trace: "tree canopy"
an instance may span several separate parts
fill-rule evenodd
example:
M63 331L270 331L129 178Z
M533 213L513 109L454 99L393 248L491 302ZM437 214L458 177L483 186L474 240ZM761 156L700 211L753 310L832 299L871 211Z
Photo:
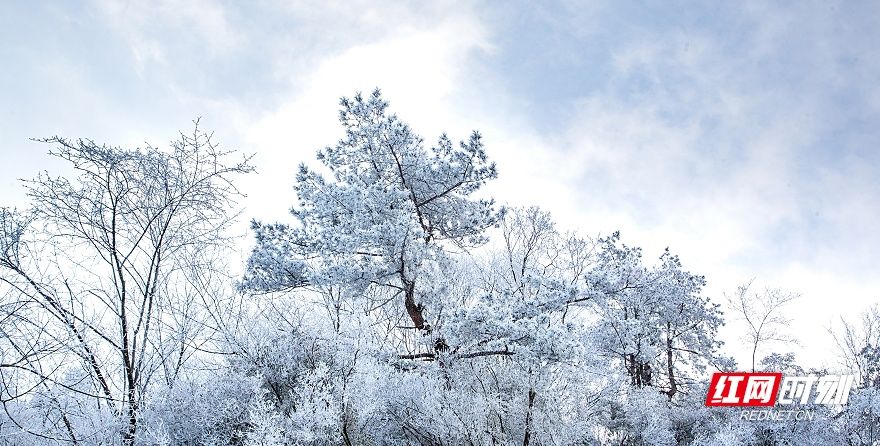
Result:
M228 231L238 215L237 177L254 171L249 159L221 149L197 127L165 148L126 149L58 137L41 140L76 173L71 176L40 175L23 183L33 203L28 210L0 210L0 424L1 444L294 445L677 445L871 444L879 426L878 311L866 313L860 325L845 322L834 333L845 365L861 376L847 407L800 404L816 416L812 421L745 421L737 412L704 405L710 371L739 369L717 337L725 315L704 291L707 279L668 249L653 256L625 243L619 231L596 236L560 230L550 214L538 208L499 207L482 188L499 175L477 131L457 142L445 134L429 145L394 113L378 91L340 100L339 121L346 133L340 141L317 152L315 165L301 164L293 180L298 199L287 222L251 222L252 246L242 277L232 277L230 262L240 244ZM803 370L792 353L769 351L787 323L777 310L795 295L778 289L752 295L744 285L729 301L752 330L746 339L754 356L751 369L825 376L828 370Z

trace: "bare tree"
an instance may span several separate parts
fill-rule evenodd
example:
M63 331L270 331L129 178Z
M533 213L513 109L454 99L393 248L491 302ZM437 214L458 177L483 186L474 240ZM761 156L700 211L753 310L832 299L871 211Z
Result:
M727 296L728 308L735 314L737 319L744 321L748 331L743 337L750 347L751 351L751 370L755 371L757 351L764 345L771 342L792 343L797 341L785 332L790 323L790 319L785 316L785 306L799 298L799 294L789 292L774 288L767 288L762 293L749 291L752 284L751 280L749 283L739 286L734 294Z
M841 362L846 369L855 371L858 375L860 386L865 387L875 387L880 388L880 366L873 358L880 347L880 307L874 305L861 314L857 323L850 322L841 317L839 329L828 329L838 348Z
M855 323L841 317L839 326L828 330L837 345L841 364L845 369L857 372L858 387L852 399L853 403L847 410L850 426L849 430L854 438L861 439L858 443L852 440L853 444L875 444L875 437L880 424L875 407L876 396L880 386L880 308L875 304L861 314Z
M231 181L234 175L253 171L246 158L228 164L231 153L219 150L209 135L198 130L198 121L192 134L183 135L167 151L152 147L130 150L95 144L92 140L69 140L58 137L39 140L54 146L50 154L70 163L78 174L76 178L52 177L45 173L25 183L34 208L26 215L4 210L0 265L0 282L7 289L5 305L17 305L21 308L5 312L4 331L16 317L21 338L44 339L24 345L7 336L5 349L20 352L15 367L43 385L62 389L93 401L98 408L108 408L123 421L122 440L131 445L137 432L139 411L152 382L159 381L171 386L188 359L205 347L213 331L206 311L222 289L211 283L222 270L218 254L229 245L228 230L239 193ZM75 384L68 383L69 371L78 368L85 373ZM68 423L68 441L77 442L76 435ZM7 400L18 395L3 395Z

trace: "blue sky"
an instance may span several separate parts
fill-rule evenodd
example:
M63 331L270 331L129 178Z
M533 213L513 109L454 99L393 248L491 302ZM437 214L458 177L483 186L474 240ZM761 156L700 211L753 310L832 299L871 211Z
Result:
M0 202L20 206L26 203L15 179L60 167L45 155L46 147L27 138L56 135L81 136L118 145L164 144L197 117L228 146L257 154L258 175L245 181L247 218L281 219L293 201L292 182L296 165L339 136L335 112L338 97L381 86L393 109L431 142L442 130L463 138L472 129L482 130L489 154L497 161L501 178L490 189L499 201L517 205L539 204L554 213L562 225L592 234L622 230L624 239L657 256L665 246L680 254L687 267L708 277L710 294L717 296L754 277L758 286L779 286L804 294L794 313L799 355L818 362L829 346L823 330L837 315L854 313L880 300L877 260L880 249L880 55L880 6L872 2L658 2L647 4L616 2L512 2L436 3L228 2L196 0L184 2L6 2L0 9L0 194ZM738 327L732 323L725 334L732 343Z

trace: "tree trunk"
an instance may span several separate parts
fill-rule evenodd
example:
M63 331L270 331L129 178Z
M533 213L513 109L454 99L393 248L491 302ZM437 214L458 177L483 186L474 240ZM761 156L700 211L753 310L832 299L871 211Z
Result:
M423 308L422 305L415 303L415 281L404 281L404 287L405 297L404 304L410 318L414 324L415 328L422 330L426 328L422 312Z
M528 394L528 403L526 415L525 426L525 431L524 435L523 446L528 446L530 442L531 431L532 425L532 411L536 394L535 390L532 388L530 388Z
M667 394L670 401L677 392L677 384L674 372L673 361L673 343L671 335L671 324L667 322L666 345L667 367L667 371L670 388Z

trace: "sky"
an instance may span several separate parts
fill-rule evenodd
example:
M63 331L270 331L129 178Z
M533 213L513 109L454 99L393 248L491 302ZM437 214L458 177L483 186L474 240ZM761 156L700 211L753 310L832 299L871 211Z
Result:
M0 14L0 205L24 207L28 204L18 181L44 170L62 174L64 166L45 153L50 148L29 138L54 136L83 137L118 146L166 145L198 118L223 146L252 154L259 173L241 181L245 219L284 220L295 198L292 188L296 166L342 136L337 120L338 98L381 88L393 111L431 143L444 131L457 140L479 129L500 176L487 190L500 203L517 206L539 205L552 213L560 226L593 235L620 231L626 244L643 246L646 258L658 257L666 246L679 255L688 270L707 276L707 295L720 302L740 284L754 279L754 288L775 287L802 294L789 313L798 345L778 346L777 351L795 351L805 365L834 365L827 329L842 316L851 318L880 300L880 236L880 25L880 3L864 1L830 2L482 2L172 1L101 1L3 2ZM739 324L732 320L721 333L729 351L745 364Z

